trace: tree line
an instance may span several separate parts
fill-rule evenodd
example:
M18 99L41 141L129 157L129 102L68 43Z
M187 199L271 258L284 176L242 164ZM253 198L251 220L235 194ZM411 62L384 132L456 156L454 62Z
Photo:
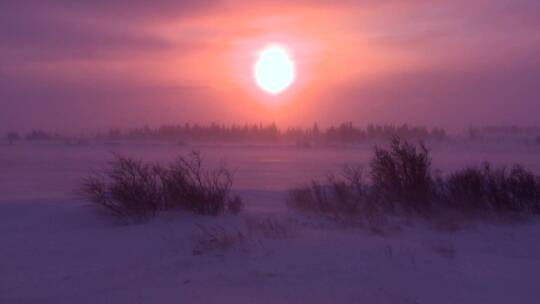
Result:
M188 123L164 125L154 128L147 126L141 128L123 129L116 128L103 132L73 136L66 136L38 129L22 134L15 132L11 132L6 135L6 139L11 143L21 140L103 140L107 141L128 140L162 140L186 142L195 141L226 142L291 142L304 144L321 143L360 143L375 140L382 140L398 136L405 139L434 140L442 140L447 138L447 132L441 128L435 128L429 129L423 126L395 125L388 124L384 125L369 124L364 127L357 126L350 122L346 122L338 125L322 128L316 123L306 129L301 127L281 129L274 123L268 124L246 124L242 125L234 124L229 125L213 123L207 125L193 124Z

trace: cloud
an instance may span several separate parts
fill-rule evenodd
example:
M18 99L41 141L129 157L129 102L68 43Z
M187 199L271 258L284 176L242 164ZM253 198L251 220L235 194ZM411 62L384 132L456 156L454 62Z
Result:
M135 83L131 81L87 81L76 79L62 81L22 75L16 76L0 73L3 80L0 85L0 134L13 130L27 130L39 128L64 132L77 132L85 130L102 130L114 127L126 127L172 123L187 121L209 122L231 115L218 96L205 87L183 85L171 86L162 86L153 84Z
M358 122L374 120L421 122L429 124L462 125L474 122L494 123L515 121L534 124L539 113L540 89L535 85L540 79L540 2L536 0L391 0L337 1L333 0L249 1L217 0L166 0L158 1L128 0L26 0L0 2L0 127L57 126L64 123L86 126L108 125L117 121L127 124L145 121L200 119L219 117L214 111L224 111L214 103L224 98L208 91L205 79L218 83L226 83L219 78L226 66L219 61L220 52L266 31L294 38L297 33L308 35L305 45L316 45L324 54L312 61L325 68L312 71L319 83L332 83L322 98L328 101L303 100L297 104L312 104L313 114L306 123L325 117L333 121L350 120ZM184 79L198 79L201 90L186 85ZM264 117L264 113L248 113L252 117ZM291 111L303 112L303 108L291 106ZM184 84L173 88L170 83ZM260 21L255 28L251 21ZM122 108L134 108L128 113ZM64 110L71 114L61 115ZM155 81L145 83L142 79Z
M221 5L221 0L163 0L150 2L145 0L117 0L113 1L105 0L95 0L91 1L81 0L27 0L23 1L3 1L0 5L1 12L4 12L3 17L15 14L19 16L25 15L29 17L39 15L54 14L54 12L68 12L75 15L82 16L98 16L116 19L131 18L175 18L213 9Z
M0 42L0 48L5 56L9 57L10 61L25 62L51 61L81 59L93 59L106 58L133 53L158 51L172 47L172 43L164 39L157 37L132 31L123 32L112 29L98 29L85 25L75 25L64 20L52 20L33 26L25 26L23 22L19 24L12 23L11 29L2 34L2 42Z
M499 65L481 68L475 67L461 67L447 68L443 70L434 68L425 70L412 71L386 76L368 83L360 80L355 81L351 80L348 84L334 88L326 93L321 106L328 108L327 117L338 117L359 123L375 122L384 123L390 122L397 123L412 122L422 124L447 127L459 130L471 126L503 124L536 125L540 111L540 88L537 84L540 80L540 59L535 62L525 61L504 62Z
M135 53L154 52L171 49L188 50L197 47L197 43L171 41L148 29L153 23L168 18L178 20L212 9L220 3L212 0L194 1L157 1L149 5L149 1L131 1L123 0L111 1L99 0L93 1L71 0L29 0L27 1L0 1L0 50L5 64L15 64L21 62L27 62L82 59L116 58Z

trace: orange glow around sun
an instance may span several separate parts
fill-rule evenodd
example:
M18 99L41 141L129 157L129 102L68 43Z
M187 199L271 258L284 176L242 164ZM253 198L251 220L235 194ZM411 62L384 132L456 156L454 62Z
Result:
M258 8L256 13L252 10L239 10L229 14L210 15L206 18L196 18L182 21L181 25L164 23L161 28L167 39L180 41L177 32L196 33L196 38L202 42L195 50L186 49L176 54L172 61L159 60L159 74L171 86L180 83L186 83L196 88L203 88L209 95L208 99L242 116L250 117L254 120L271 120L286 123L292 117L306 115L318 107L329 88L347 84L349 79L371 79L387 68L399 67L395 60L383 50L371 46L361 35L352 35L341 30L341 24L348 21L347 16L342 11L298 8L291 4L280 9L269 7ZM133 73L142 77L148 73Z

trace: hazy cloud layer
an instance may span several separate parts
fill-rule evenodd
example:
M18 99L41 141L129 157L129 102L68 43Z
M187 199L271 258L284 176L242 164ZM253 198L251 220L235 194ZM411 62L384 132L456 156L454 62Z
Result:
M318 78L331 77L332 86L326 87L317 97L299 95L290 110L289 121L283 120L284 124L310 124L314 119L331 123L347 120L363 123L369 121L422 123L457 127L478 124L536 124L536 117L540 115L540 15L540 1L530 0L429 1L425 0L385 1L368 0L364 1L241 1L221 0L185 1L171 0L149 2L140 0L96 1L67 0L0 1L0 131L38 127L49 128L93 128L150 123L192 121L262 120L269 115L259 108L249 113L235 105L235 96L222 94L214 86L216 73L222 73L221 69L201 71L202 64L212 59L208 54L237 44L255 31L287 31L288 23L280 20L280 16L297 17L297 27L314 35L320 32L323 45L349 51L343 69L325 73L313 72ZM304 12L318 11L322 19L331 13L340 17L316 29L314 22L303 25ZM252 27L249 21L277 17L270 25ZM368 77L365 68L384 71ZM337 58L324 58L331 66ZM204 72L212 81L205 83ZM171 85L171 79L179 79L176 84ZM335 36L342 40L329 40Z

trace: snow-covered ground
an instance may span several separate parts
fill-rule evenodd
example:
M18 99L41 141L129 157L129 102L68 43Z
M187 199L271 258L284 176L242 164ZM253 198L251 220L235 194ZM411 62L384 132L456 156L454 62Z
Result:
M146 160L163 161L171 159L189 148L163 144L140 144L65 146L54 144L24 144L0 147L0 231L2 238L0 249L0 303L540 303L540 249L540 221L520 224L465 223L459 231L436 229L425 223L415 221L401 224L401 228L381 235L359 228L343 227L315 218L308 218L289 212L284 204L285 190L347 163L367 164L371 155L371 147L305 149L273 146L207 146L199 148L209 163L216 164L222 159L236 171L235 188L244 198L248 208L243 215L215 218L195 216L173 212L164 214L145 224L119 225L102 216L77 197L75 191L80 180L91 170L104 166L113 151L135 156ZM447 146L442 144L433 147L434 166L445 171L486 160L499 164L521 163L540 173L540 148L536 146ZM209 237L204 231L226 237L222 244L208 243Z

